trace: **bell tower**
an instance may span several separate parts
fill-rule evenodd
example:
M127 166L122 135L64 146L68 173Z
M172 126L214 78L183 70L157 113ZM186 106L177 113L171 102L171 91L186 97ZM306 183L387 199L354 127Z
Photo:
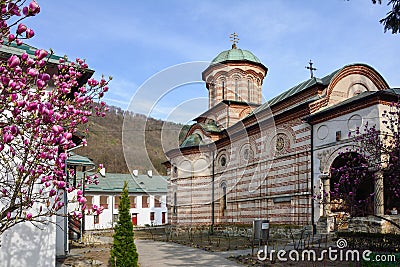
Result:
M237 34L233 33L230 37L233 44L231 49L222 52L214 58L206 70L203 71L202 78L206 83L206 87L209 92L209 115L218 106L225 104L235 108L223 118L225 116L214 115L214 119L216 123L224 127L228 127L242 118L258 106L262 104L262 86L263 80L266 75L268 70L252 52L237 48L237 44L239 39ZM248 110L247 114L245 110Z

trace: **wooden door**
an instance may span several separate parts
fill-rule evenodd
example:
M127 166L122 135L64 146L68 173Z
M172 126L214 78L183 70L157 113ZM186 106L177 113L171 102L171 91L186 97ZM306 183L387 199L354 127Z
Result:
M137 225L137 213L133 213L132 216L132 223L133 225Z
M162 212L162 224L165 224L166 222L166 212Z

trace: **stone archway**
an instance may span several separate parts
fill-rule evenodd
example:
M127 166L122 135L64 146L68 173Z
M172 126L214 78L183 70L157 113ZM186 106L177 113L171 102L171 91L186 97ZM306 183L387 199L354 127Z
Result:
M367 161L359 154L355 152L347 152L339 155L335 158L330 167L329 176L329 196L330 212L334 214L337 213L344 213L358 217L373 214L374 210L374 176L368 169Z

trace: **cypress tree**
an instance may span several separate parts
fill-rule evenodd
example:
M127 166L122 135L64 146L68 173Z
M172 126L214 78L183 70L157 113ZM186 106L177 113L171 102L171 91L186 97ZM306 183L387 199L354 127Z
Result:
M113 244L111 249L111 253L110 262L111 266L120 267L137 267L138 256L134 242L134 238L133 227L130 214L130 202L128 194L128 185L125 180L123 190L121 194L120 201L118 209L119 213L118 221L114 229Z

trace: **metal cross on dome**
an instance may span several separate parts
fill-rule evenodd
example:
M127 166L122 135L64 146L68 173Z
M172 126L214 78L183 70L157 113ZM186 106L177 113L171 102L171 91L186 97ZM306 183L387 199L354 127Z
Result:
M233 44L232 43L232 48L235 49L238 47L236 45L240 39L239 40L238 35L235 31L234 33L230 34L230 40Z

